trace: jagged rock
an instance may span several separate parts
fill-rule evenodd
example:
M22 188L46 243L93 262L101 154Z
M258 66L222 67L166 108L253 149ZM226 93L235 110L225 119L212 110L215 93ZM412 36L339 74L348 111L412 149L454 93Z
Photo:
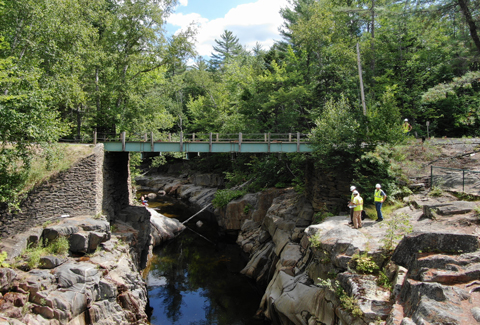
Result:
M116 301L102 300L94 303L89 307L88 312L92 324L102 325L121 324L126 324L128 323L122 308Z
M476 206L476 202L460 201L451 201L453 202L438 204L427 204L423 205L423 210L424 216L433 219L437 217L437 215L446 215L463 214L471 212Z
M228 203L225 209L219 209L218 214L217 220L219 225L224 228L230 230L237 230L241 229L242 224L248 219L250 219L253 212L257 204L259 195L258 193L254 194L248 194L240 198L234 200Z
M427 233L421 232L415 232L405 236L396 248L392 256L392 260L396 263L409 269L411 268L411 264L417 259L419 252L431 252L457 254L467 253L477 251L479 248L478 236L458 233L459 234L451 233L431 232Z
M27 232L18 234L10 238L2 238L0 245L0 251L6 251L8 260L12 260L16 257L20 255L25 249L31 245L35 246L38 244L43 232L43 227L31 227Z
M56 240L59 236L63 236L67 237L73 234L78 232L80 230L76 225L68 224L62 225L64 224L60 225L55 225L46 227L43 231L42 237L50 242Z
M88 249L88 240L89 236L88 233L82 232L76 232L78 233L71 234L69 238L69 242L70 246L69 250L74 253L86 253Z
M471 317L468 312L466 314L463 304L468 298L468 293L454 287L448 286L444 286L438 283L420 282L409 279L406 280L402 290L401 295L401 299L404 309L404 315L411 318L415 322L420 319L430 323L449 324L471 324Z
M64 288L69 288L79 283L81 284L91 282L99 283L100 277L99 270L95 266L90 263L82 262L69 262L64 264L57 268L55 274L59 287Z
M151 214L150 220L152 227L152 245L155 247L168 240L174 238L174 236L185 229L184 225L176 219L172 218L168 218L159 213L152 209L147 209Z
M157 198L157 194L155 193L150 193L147 195L148 199L153 200Z
M39 264L39 268L48 269L52 269L64 263L67 259L66 257L52 256L44 256L40 258Z
M347 272L345 272L338 275L337 279L338 279L347 293L357 299L358 305L364 316L363 316L367 322L375 322L377 318L386 319L390 313L392 303L391 303L390 298L391 294L389 290L378 286L376 283L376 277L372 275L364 275L354 274Z
M211 173L209 174L195 174L193 178L193 183L198 186L212 187L216 188L223 187L224 185L224 178L220 175Z
M24 276L19 285L19 287L25 292L29 292L32 298L37 292L52 288L52 286L56 284L56 280L55 275L51 274L50 270L37 270L35 269L30 271Z
M111 236L110 232L100 232L92 231L89 233L88 244L88 251L91 252L95 251L101 243L105 242L109 240Z
M480 307L473 307L471 310L472 315L476 321L480 323Z
M13 269L7 268L0 268L0 291L3 292L9 290L12 285L13 281L17 278L17 274Z

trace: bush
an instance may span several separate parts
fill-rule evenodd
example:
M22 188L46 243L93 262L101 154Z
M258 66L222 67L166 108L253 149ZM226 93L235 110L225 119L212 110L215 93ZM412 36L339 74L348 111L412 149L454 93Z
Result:
M4 261L7 259L7 252L3 251L0 254L0 267L5 268L10 267L10 265Z
M413 227L410 222L406 214L393 214L392 216L381 223L380 227L386 227L386 232L385 237L381 240L384 244L384 249L387 251L391 251L395 248L399 241L404 235L409 233L413 231Z
M363 254L356 254L352 257L352 261L357 264L356 265L356 269L358 272L365 273L373 273L380 268L378 266L366 253Z
M319 248L321 245L321 233L319 230L315 235L311 236L308 238L310 243L311 247L315 248Z
M69 248L69 243L68 238L62 236L48 243L44 247L42 239L39 243L36 247L31 245L21 254L26 258L28 268L31 269L38 267L41 257L48 255L67 255Z
M377 281L377 285L381 286L382 287L391 291L393 286L390 280L383 271L380 271L378 277Z
M215 193L215 197L212 201L213 206L217 208L222 208L224 207L231 201L248 193L244 190L236 190L226 189L224 190L219 190Z

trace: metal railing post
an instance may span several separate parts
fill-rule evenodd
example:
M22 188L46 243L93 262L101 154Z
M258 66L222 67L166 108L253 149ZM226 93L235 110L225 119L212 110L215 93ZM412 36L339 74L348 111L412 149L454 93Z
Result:
M288 135L288 142L291 142L292 136L292 135L290 132Z
M300 132L297 132L297 152L300 152Z
M126 149L126 133L124 130L121 134L122 150L123 151L127 150Z
M150 132L150 140L151 148L151 152L154 152L154 145L153 132Z
M172 139L171 138L171 133L169 133L168 136L168 140L170 143Z
M212 152L212 134L210 131L209 136L209 152Z
M147 142L148 138L147 133L145 133L144 136L144 142Z
M239 148L238 152L241 152L242 138L242 134L240 131L239 136Z
M270 153L270 149L271 135L269 131L268 136L268 153Z
M192 141L195 141L195 133L192 133Z
M98 131L94 130L93 135L93 144L96 145L97 143L97 132Z
M180 152L183 152L183 132L180 132Z
M219 133L216 133L216 142L219 142Z

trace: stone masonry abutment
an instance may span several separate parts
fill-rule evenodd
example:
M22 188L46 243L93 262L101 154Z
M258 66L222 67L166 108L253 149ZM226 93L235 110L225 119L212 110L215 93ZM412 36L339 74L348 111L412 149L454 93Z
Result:
M117 213L131 204L132 200L132 195L129 168L129 152L105 152L102 144L97 144L94 149L92 154L80 160L67 170L59 173L41 184L35 186L21 202L19 211L12 212L0 211L0 237L5 238L27 230L32 227L40 225L48 221L53 221L67 215L72 216L105 214L110 221Z

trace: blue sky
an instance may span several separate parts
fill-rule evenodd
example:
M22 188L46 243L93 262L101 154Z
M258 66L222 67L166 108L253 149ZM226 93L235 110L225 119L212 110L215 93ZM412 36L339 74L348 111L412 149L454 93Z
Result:
M179 0L179 5L174 13L167 20L167 31L172 34L194 22L198 29L196 50L200 56L210 56L215 39L219 39L224 30L231 30L233 34L239 38L240 43L250 49L258 42L266 49L273 45L274 41L281 39L278 29L283 23L279 10L288 6L288 0Z

